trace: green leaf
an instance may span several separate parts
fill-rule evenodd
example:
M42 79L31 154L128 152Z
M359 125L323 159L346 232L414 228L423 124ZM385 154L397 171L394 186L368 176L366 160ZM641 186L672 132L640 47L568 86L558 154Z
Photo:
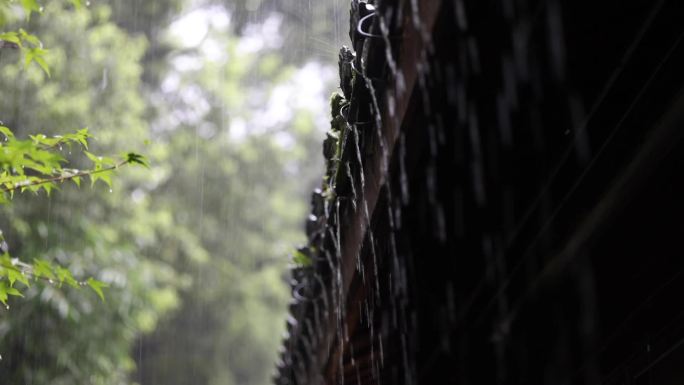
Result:
M8 287L6 290L7 294L15 296L18 296L23 297L23 294L17 289L13 287Z
M21 40L18 35L17 32L12 31L10 32L0 33L0 40L1 40L16 44L21 47Z
M13 286L16 281L18 281L22 283L26 286L30 286L30 283L27 277L21 272L14 269L8 268L7 269L7 276L10 283L10 286Z
M301 266L309 266L313 263L312 262L311 258L303 252L299 250L295 250L293 254L293 262L298 265Z
M27 19L29 19L31 15L32 12L41 12L41 8L39 4L38 4L36 0L21 0L21 5L24 10L27 14Z
M6 306L7 306L8 293L7 292L8 287L4 281L0 281L0 302Z
M42 47L42 44L38 38L34 35L28 33L24 30L23 29L19 29L19 34L22 40L24 40L37 47Z
M65 283L74 288L80 288L78 281L75 280L72 274L68 269L59 266L54 269L59 283L60 288L64 282Z
M84 151L84 154L96 165L101 164L102 162L102 157L99 157L93 154L88 151Z
M77 134L77 140L87 151L88 147L88 139L92 137L91 136L88 131L88 128L84 128L82 129L77 131L76 136Z
M51 77L51 75L48 64L42 56L35 56L34 59L35 61L47 75L49 77Z
M101 169L94 172L89 175L91 180L91 187L99 180L103 181L106 184L111 188L112 186L111 175L113 171L114 170L107 170Z
M31 63L35 61L48 76L49 78L50 76L49 66L43 57L49 52L47 50L39 47L36 47L25 50L24 68L27 68Z
M46 278L54 281L55 277L51 263L47 261L39 259L34 259L33 274L36 278L42 278L40 277Z
M139 164L147 168L149 168L149 164L147 160L143 155L131 152L126 154L126 163L131 164Z
M38 185L39 186L43 188L47 195L49 197L52 190L53 189L58 189L59 191L59 187L53 182L48 182Z
M107 287L108 285L91 277L86 281L88 286L98 295L103 302L105 302L105 298L102 289L103 287Z
M13 133L9 128L4 126L0 126L0 133L2 133L7 139L14 138L14 134Z
M15 288L9 286L8 287L6 282L4 281L0 281L0 302L6 306L7 306L7 300L9 295L23 297L23 295L20 291Z

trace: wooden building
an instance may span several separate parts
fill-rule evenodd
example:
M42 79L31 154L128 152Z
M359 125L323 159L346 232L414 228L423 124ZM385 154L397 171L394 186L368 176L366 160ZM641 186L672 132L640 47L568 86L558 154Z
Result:
M346 98L333 107L333 128L327 140L328 180L312 197L312 213L306 225L311 244L301 250L313 263L293 271L293 302L275 384L290 384L684 384L684 68L684 2L677 0L586 1L582 0L379 0L370 3L352 0L350 18L351 50L340 53L341 90Z

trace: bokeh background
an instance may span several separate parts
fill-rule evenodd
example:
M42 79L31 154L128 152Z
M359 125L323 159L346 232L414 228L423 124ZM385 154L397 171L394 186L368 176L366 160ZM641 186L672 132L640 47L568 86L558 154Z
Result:
M0 384L53 385L94 384L173 384L245 385L270 383L285 324L292 250L305 239L302 225L308 210L308 192L319 183L324 168L320 144L329 123L328 95L336 89L338 47L347 41L348 3L344 0L307 1L303 0L92 0L79 9L68 0L39 1L43 11L28 18L12 1L1 2L4 30L22 28L39 36L47 50L51 78L34 65L24 68L18 51L0 51L0 121L21 136L36 133L59 134L87 127L94 136L93 153L112 154L133 150L148 156L152 168L128 168L117 173L113 186L65 186L49 196L22 194L9 206L0 207L0 227L13 255L28 261L42 257L67 267L77 276L92 276L109 284L104 303L93 293L37 283L0 311ZM64 147L61 152L77 166L81 159Z

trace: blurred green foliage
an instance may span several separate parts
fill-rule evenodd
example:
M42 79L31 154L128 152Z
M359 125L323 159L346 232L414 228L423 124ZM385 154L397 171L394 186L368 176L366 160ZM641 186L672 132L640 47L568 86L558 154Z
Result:
M48 196L53 189L58 189L62 183L70 181L80 186L81 178L89 177L93 186L99 179L111 187L111 175L120 167L130 164L147 166L147 162L143 155L128 152L120 159L98 156L86 151L90 137L87 127L72 133L48 136L42 133L30 135L28 139L20 139L15 136L12 130L0 123L0 133L4 139L0 144L0 204L8 204L15 193L28 191L36 193L43 190ZM4 238L0 232L2 247L0 258L0 302L8 309L7 301L9 296L23 297L22 290L30 286L29 278L36 280L42 279L49 283L54 283L60 286L66 284L76 289L86 285L94 290L100 298L104 300L102 288L108 285L91 277L81 282L77 281L69 270L44 259L34 257L33 262L29 262L10 256ZM50 77L50 71L46 59L47 50L43 48L42 43L36 36L26 32L22 27L16 30L0 33L0 49L18 49L24 57L24 69L34 62ZM91 169L77 169L64 167L69 160L60 153L66 147L70 154L74 146L88 157L92 163ZM30 20L31 13L44 11L35 1L22 1L13 9ZM0 26L4 27L10 19L9 15L13 1L5 0L0 5ZM76 8L80 8L80 2L71 2Z
M63 191L49 196L16 196L13 205L3 207L0 221L12 254L26 261L36 260L34 273L54 281L54 285L31 285L24 293L25 299L13 301L11 309L0 314L0 379L7 384L111 384L128 383L128 373L136 366L130 355L130 346L140 332L152 329L160 314L178 305L177 291L185 279L168 265L142 258L128 229L131 223L145 223L153 221L144 209L131 204L130 189L148 179L149 171L137 170L129 178L112 187L79 190L69 185L61 186ZM17 138L36 131L43 133L31 139L45 146L66 128L89 126L99 141L90 145L94 152L116 153L139 145L147 127L142 116L144 105L139 92L141 67L138 62L145 49L145 40L130 37L108 20L110 11L105 7L91 10L77 9L67 2L56 1L45 5L42 15L33 15L27 27L50 49L44 59L51 70L52 78L48 78L38 66L24 66L19 57L23 52L4 50L0 54L0 86L5 96L0 101L2 124L13 128ZM120 163L98 156L78 158L76 149L65 145L56 147L55 156L67 160L74 169L105 170ZM96 277L85 281L97 294L90 296L60 287L60 281L73 284L73 277ZM14 20L6 18L8 29L26 22L20 15ZM109 182L106 172L102 172L92 179ZM102 287L109 285L106 304L102 302ZM103 73L107 73L108 88L102 87ZM132 161L126 153L122 162Z
M10 299L11 311L0 310L0 382L11 384L267 384L280 341L289 296L287 281L288 251L304 239L301 226L307 207L306 195L321 173L320 134L315 128L311 106L286 102L289 112L273 122L267 105L276 98L295 99L292 83L297 72L292 61L275 46L257 50L244 49L244 39L236 28L209 30L207 38L221 55L208 56L203 48L182 46L166 29L185 3L180 0L95 2L89 6L68 0L42 2L28 21L8 0L0 0L0 16L10 32L24 29L39 38L47 50L43 58L51 73L49 78L39 64L26 66L18 50L0 49L0 120L20 138L37 131L50 138L74 127L87 127L94 138L87 151L110 154L124 152L123 160L137 162L136 152L147 154L151 169L132 168L118 175L112 186L97 183L92 189L63 184L57 194L15 197L12 206L0 207L0 225L13 254L27 261L38 259L69 270L76 277L94 277L86 282L96 291L106 284L105 300L55 285L30 285L19 300ZM92 168L93 157L79 157L66 146L57 151L76 170Z

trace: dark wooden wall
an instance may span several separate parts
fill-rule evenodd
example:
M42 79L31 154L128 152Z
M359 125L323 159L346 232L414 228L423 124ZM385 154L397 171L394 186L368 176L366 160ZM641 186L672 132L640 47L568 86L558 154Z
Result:
M358 21L351 22L357 84L345 117L361 146L349 146L341 159L348 162L355 194L339 195L328 204L321 235L312 237L314 265L294 271L296 289L307 281L307 294L295 301L276 384L681 384L684 380L684 49L684 3L679 1L495 0L389 1L376 1L373 10L353 1L352 21L372 12L357 32Z

